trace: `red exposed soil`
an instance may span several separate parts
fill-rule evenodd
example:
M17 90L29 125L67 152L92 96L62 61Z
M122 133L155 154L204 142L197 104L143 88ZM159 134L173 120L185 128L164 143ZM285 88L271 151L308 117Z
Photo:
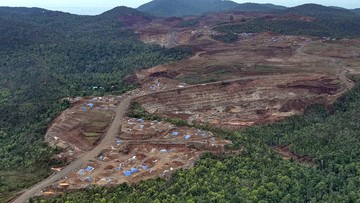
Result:
M143 162L148 164L150 165L153 165L154 164L154 160L155 161L159 158L155 157L151 157L147 159Z
M312 101L304 99L295 99L287 100L279 110L281 112L289 112L293 110L300 111L304 110L307 107L311 104L317 103L314 101L321 101L321 98L316 99L316 98ZM316 102L319 103L321 102Z
M318 80L314 80L310 81L311 80L301 81L295 81L291 83L286 85L287 88L295 88L308 89L310 92L318 94L323 94L321 93L330 94L335 94L345 89L345 86L339 84L339 81L336 81L337 78L333 78L325 77L327 78L322 78Z
M136 154L136 158L139 160L144 160L147 156L143 154Z
M163 116L181 118L191 122L212 124L221 127L225 127L230 129L234 129L257 124L275 121L298 112L300 113L308 106L314 104L327 104L335 100L329 100L329 96L344 90L344 85L335 77L330 77L322 75L313 75L305 74L301 75L274 76L268 77L256 77L235 81L230 81L204 85L199 85L174 91L167 91L146 96L136 99L148 112L158 114Z
M105 166L104 170L110 170L114 169L114 166L110 165L106 167Z
M288 160L291 159L295 160L308 165L312 165L314 164L313 159L312 157L306 155L302 156L300 156L292 152L290 148L291 146L292 145L288 145L286 146L282 146L274 147L274 150L282 156L283 158Z
M72 106L66 110L57 118L53 121L46 134L45 139L50 145L55 145L63 149L73 151L75 155L83 151L87 151L93 148L97 143L97 142L106 131L108 126L111 122L114 112L111 110L115 108L117 101L112 97L100 97L98 98L77 98L71 100Z
M179 161L174 161L171 163L175 166L173 167L179 167L184 165L185 164Z

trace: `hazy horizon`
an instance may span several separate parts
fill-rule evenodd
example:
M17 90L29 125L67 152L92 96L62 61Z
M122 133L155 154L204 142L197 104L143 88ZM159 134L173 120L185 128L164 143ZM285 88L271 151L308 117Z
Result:
M65 0L52 0L51 3L46 0L37 0L33 1L23 0L10 0L12 1L2 2L1 1L0 6L21 7L36 7L67 12L75 14L86 15L96 15L111 9L118 6L125 6L129 7L136 8L145 3L150 2L150 0L131 0L123 1L109 0L105 0L101 2L93 0L79 0L75 1ZM308 3L312 3L321 4L327 6L336 6L345 8L349 9L360 8L360 0L347 0L343 1L333 0L327 0L319 1L315 2L306 0L274 0L270 2L267 0L258 0L250 1L234 0L234 2L241 3L251 2L254 3L269 3L291 7Z

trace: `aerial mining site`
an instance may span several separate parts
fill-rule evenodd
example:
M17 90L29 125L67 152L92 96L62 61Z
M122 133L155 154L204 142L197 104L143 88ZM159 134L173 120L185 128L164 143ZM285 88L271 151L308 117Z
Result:
M129 30L133 31L143 43L159 45L165 48L180 48L191 50L192 55L184 59L170 62L144 69L138 68L124 78L124 83L136 88L121 95L113 95L70 97L61 99L69 103L69 107L56 117L48 126L45 138L46 144L59 150L52 158L62 164L52 166L53 175L26 191L21 198L28 198L32 196L53 196L76 190L102 186L111 187L125 183L132 185L142 181L159 177L168 179L177 170L186 170L194 166L205 153L217 156L233 156L241 153L247 149L232 150L228 147L232 142L216 135L211 129L241 130L254 126L263 126L279 122L296 115L302 115L307 108L317 104L329 109L339 97L354 87L355 83L349 76L360 74L360 40L351 38L335 39L328 37L277 34L273 32L237 33L235 42L229 43L217 39L225 34L214 28L220 24L227 24L231 14L233 25L261 17L265 17L275 21L277 17L261 13L229 12L231 11L179 18L155 18L126 16L117 18ZM290 145L272 147L273 151L286 160L296 160L311 166L313 158L291 152ZM149 119L139 116L131 117L134 109L128 108L136 104L143 114L157 119ZM297 15L286 17L301 21L312 22L312 18ZM180 22L196 20L196 25L186 26L179 26ZM174 121L182 121L184 125L177 125Z

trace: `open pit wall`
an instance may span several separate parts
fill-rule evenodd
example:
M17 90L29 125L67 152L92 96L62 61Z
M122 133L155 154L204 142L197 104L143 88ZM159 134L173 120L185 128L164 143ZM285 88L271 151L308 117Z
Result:
M277 121L282 118L301 113L307 107L313 104L325 104L329 102L333 102L335 98L328 101L331 96L343 90L344 86L338 78L325 75L315 74L290 74L288 75L278 75L254 77L247 79L242 79L235 81L226 81L217 83L202 85L198 85L176 90L162 92L144 96L136 99L147 112L163 116L180 118L186 120L190 123L203 123L214 124L219 127L223 127L231 129L252 125Z

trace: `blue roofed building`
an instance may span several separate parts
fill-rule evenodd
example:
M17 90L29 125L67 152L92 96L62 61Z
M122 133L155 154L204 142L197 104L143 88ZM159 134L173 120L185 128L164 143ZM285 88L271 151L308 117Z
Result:
M95 169L94 168L90 166L88 166L84 169L87 171L91 171Z
M131 176L131 172L129 171L124 171L123 175L124 173L124 176L129 177L127 176Z
M131 168L130 171L131 173L135 173L139 171L138 170L137 168Z

